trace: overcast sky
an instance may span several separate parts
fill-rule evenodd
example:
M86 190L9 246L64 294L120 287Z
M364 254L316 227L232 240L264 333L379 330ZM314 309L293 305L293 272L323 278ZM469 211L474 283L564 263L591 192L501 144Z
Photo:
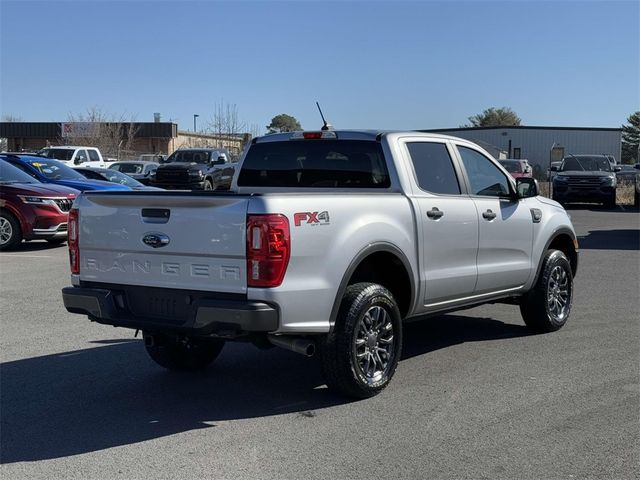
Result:
M206 126L216 103L236 104L241 119L263 132L272 117L282 112L295 116L307 130L322 126L314 102L319 100L327 118L338 128L409 129L459 127L470 116L492 106L510 106L529 125L616 127L640 107L640 1L469 2L315 1L280 2L218 1L14 1L0 0L0 108L2 115L14 115L25 121L62 121L93 106L115 115L135 115L139 121L153 121L153 112L161 112L163 121L175 120L183 130L193 129L193 114L200 114L198 128Z

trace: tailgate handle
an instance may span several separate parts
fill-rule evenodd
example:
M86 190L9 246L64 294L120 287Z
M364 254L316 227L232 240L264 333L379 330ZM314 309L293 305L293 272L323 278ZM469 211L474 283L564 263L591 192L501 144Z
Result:
M143 208L141 212L142 214L142 218L145 223L157 223L155 224L167 223L170 217L170 209L152 208Z

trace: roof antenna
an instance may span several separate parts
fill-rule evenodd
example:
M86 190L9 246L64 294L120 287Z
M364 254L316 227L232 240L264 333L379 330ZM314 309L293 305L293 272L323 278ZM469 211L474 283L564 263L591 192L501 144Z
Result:
M323 125L321 129L322 131L333 130L333 126L326 121L319 104L320 103L316 101L316 104L320 114L323 121Z

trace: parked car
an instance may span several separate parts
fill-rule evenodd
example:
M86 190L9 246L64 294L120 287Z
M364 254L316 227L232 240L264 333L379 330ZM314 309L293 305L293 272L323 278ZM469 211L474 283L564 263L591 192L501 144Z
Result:
M0 154L0 157L39 181L43 183L56 184L73 188L81 191L92 190L131 190L129 187L105 181L88 179L75 170L56 160L40 157L20 155L10 155Z
M620 170L616 172L616 176L619 181L629 181L633 182L638 171L634 165L620 164L618 166Z
M560 203L581 202L600 202L609 207L616 207L616 190L617 184L616 173L620 167L613 167L606 155L572 155L564 158L561 165L553 179L552 198Z
M116 170L100 168L86 168L80 167L73 169L80 173L85 177L89 179L106 181L126 186L134 190L162 190L156 187L147 186L136 180L128 175Z
M0 158L0 250L15 248L24 240L44 239L51 243L61 243L66 241L67 233L68 213L79 191L61 186L41 183L4 160Z
M510 174L511 176L515 178L532 177L532 168L527 160L515 159L502 159L498 161Z
M151 178L150 184L159 187L166 189L195 190L205 190L228 189L235 170L235 164L231 164L229 151L222 148L191 148L177 150L166 159L156 170L155 176Z
M138 158L139 163L140 162L148 162L161 163L165 161L167 157L166 155L162 154L140 154Z
M46 147L37 152L41 156L60 161L68 166L81 165L88 167L97 167L106 168L107 164L98 148L83 146L58 146L54 147Z
M152 176L153 176L159 165L157 162L145 161L119 161L109 165L108 169L113 169L128 175L144 185L149 185Z
M72 211L69 243L72 286L63 289L63 302L68 312L87 315L92 322L142 330L147 354L162 367L175 370L205 369L220 354L226 341L251 341L262 348L270 344L309 356L317 350L327 386L344 395L361 398L376 395L389 384L401 357L403 321L486 303L502 302L519 306L525 324L535 332L560 330L570 316L578 257L576 235L567 212L553 200L539 196L534 178L512 178L489 153L473 143L459 138L416 132L326 131L278 133L254 139L244 154L230 191L204 195L199 192L169 192L129 195L114 192L80 195Z

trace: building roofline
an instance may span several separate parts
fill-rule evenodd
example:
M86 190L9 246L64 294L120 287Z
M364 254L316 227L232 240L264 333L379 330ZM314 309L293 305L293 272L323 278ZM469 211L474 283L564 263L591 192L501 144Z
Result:
M432 129L417 130L423 132L446 132L465 131L488 130L504 130L508 129L527 130L558 130L562 131L566 130L589 131L622 131L622 128L598 127L568 127L546 126L492 126L488 127L468 127Z

